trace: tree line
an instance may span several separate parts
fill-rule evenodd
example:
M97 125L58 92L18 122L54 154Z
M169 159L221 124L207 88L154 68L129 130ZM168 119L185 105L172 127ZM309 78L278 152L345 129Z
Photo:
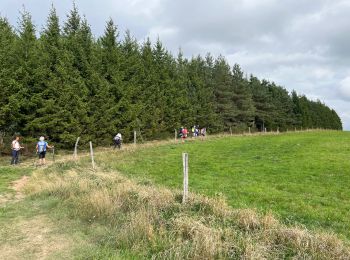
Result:
M29 13L23 10L17 28L13 27L6 18L0 18L0 132L10 134L19 133L26 137L49 136L51 140L70 147L78 135L84 140L96 140L102 144L109 143L113 134L121 132L126 140L131 139L133 130L139 130L144 139L150 139L167 137L179 127L197 125L207 128L210 133L226 131L233 129L239 131L251 128L257 131L279 129L280 131L297 128L313 128L342 129L342 123L336 112L319 101L313 101L295 92L290 93L284 88L266 80L261 80L252 75L246 76L237 63L231 67L223 56L214 57L210 54L185 58L181 51L175 56L167 50L159 39L153 44L148 38L142 43L138 43L128 30L122 38L112 18L107 21L103 35L97 38L93 36L88 22L74 6L62 26L54 8L50 11L45 26L38 32Z

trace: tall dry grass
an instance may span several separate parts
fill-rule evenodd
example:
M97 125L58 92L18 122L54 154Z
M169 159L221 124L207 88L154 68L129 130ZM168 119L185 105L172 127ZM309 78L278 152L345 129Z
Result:
M228 206L223 197L210 198L196 194L190 194L190 199L186 205L181 204L181 191L171 190L150 185L142 185L115 172L101 170L93 171L89 170L84 163L72 163L68 162L58 164L47 169L35 171L26 188L27 193L32 196L52 196L62 201L62 206L68 209L72 216L84 220L88 225L96 222L106 226L110 231L109 235L113 235L113 246L117 249L128 250L142 258L161 259L279 259L283 258L300 259L350 259L349 244L332 234L313 232L300 227L283 225L270 213L262 214L252 209L234 209Z

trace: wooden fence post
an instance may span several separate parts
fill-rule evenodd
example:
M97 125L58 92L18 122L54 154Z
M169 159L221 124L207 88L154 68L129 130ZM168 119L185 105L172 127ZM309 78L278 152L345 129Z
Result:
M78 137L76 141L74 150L73 157L75 159L77 159L77 151L78 143L80 139L80 137Z
M134 144L136 147L137 138L137 134L135 130L134 132Z
M249 127L249 134L251 134L251 127Z
M90 146L90 152L92 164L92 168L95 169L95 165L93 151L92 142L91 141L89 142Z
M230 127L230 134L232 137L232 127Z
M182 203L186 203L186 202L188 198L188 154L186 153L182 153L183 163L183 198Z

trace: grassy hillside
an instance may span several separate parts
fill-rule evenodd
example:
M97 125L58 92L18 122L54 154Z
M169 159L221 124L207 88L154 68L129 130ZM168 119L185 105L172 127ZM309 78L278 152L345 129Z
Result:
M271 211L279 216L287 223L301 223L309 227L332 230L350 238L350 132L321 132L307 132L260 136L249 136L214 138L204 141L188 142L184 144L171 144L143 149L132 152L102 154L98 156L98 160L130 176L136 176L168 187L181 188L182 182L182 175L181 152L188 152L190 163L190 190L211 196L220 193L226 197L230 205L236 208L256 208L263 211Z
M346 148L347 133L327 132L321 133L299 133L274 136L214 137L204 141L189 142L185 144L171 144L167 142L149 143L135 149L131 144L121 151L112 151L106 148L95 149L97 169L92 171L89 156L81 154L79 161L72 161L71 156L57 156L56 163L45 167L34 168L32 163L25 163L18 167L0 167L0 259L36 259L40 258L99 259L277 259L285 258L306 259L350 259L350 251L346 219L341 212L345 210L347 197L337 197L324 192L334 192L345 187L348 180L342 172L346 167L337 159L346 157L346 151L332 146L336 143ZM190 155L190 190L210 195L210 197L191 192L188 204L181 204L181 151L187 151ZM322 214L306 204L313 203L323 210L327 208L326 201L332 206L331 225L325 225ZM331 171L342 179L332 183L327 175ZM312 183L306 175L327 176ZM334 163L332 168L325 168L323 157ZM31 176L14 183L11 181L23 175ZM335 230L344 237L331 234L324 229ZM306 166L306 171L296 171L298 164ZM330 203L341 199L345 205L334 205ZM311 152L311 146L318 148L317 156ZM313 184L307 196L305 186ZM316 169L310 158L319 162ZM307 223L306 227L295 223L295 221ZM310 231L309 226L323 230ZM278 185L284 185L285 190L280 190ZM303 206L294 207L299 201ZM322 198L320 205L315 202ZM295 151L292 147L301 147ZM329 157L331 151L335 156Z

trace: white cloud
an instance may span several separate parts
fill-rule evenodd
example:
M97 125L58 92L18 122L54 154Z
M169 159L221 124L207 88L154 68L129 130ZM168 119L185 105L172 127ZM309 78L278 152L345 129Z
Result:
M350 76L347 77L340 81L339 91L341 96L342 96L344 100L345 99L350 101Z

